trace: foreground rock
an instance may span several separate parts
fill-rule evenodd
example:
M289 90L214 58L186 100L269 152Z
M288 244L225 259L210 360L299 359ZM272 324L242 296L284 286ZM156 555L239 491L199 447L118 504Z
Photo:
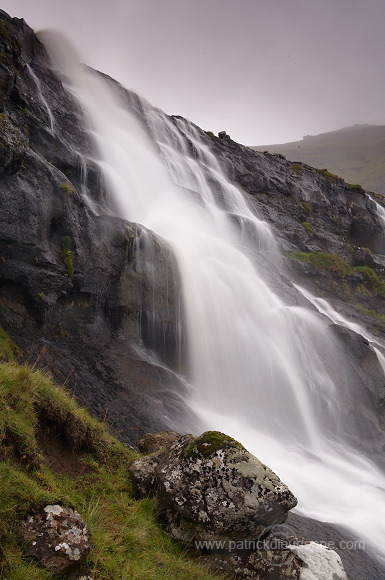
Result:
M271 470L252 455L240 444L231 438L213 430L195 438L190 435L183 436L174 444L157 469L158 492L157 499L159 513L173 537L188 544L198 541L213 539L226 540L258 538L274 524L283 522L288 511L296 505L297 500L290 491Z
M89 552L89 541L87 527L77 512L70 508L63 507L59 505L48 505L41 510L35 512L31 515L21 525L22 538L25 543L25 553L34 558L53 574L63 574L78 566L82 562Z
M284 521L288 511L296 505L297 501L285 484L266 466L233 439L217 431L209 431L197 438L190 435L176 437L175 433L160 434L146 439L150 446L156 453L139 459L132 464L130 472L137 495L144 496L156 491L158 513L171 535L176 539L194 547L196 542L210 540L233 541L250 538L257 539L273 525ZM168 450L164 448L164 441L176 440Z
M209 431L196 438L191 435L182 436L172 431L156 434L148 434L137 443L142 452L152 453L133 462L130 468L130 474L136 495L140 498L155 494L159 518L173 538L183 543L211 569L230 576L252 580L347 580L339 555L326 547L304 539L285 524L288 511L296 505L297 501L285 484L265 465L252 455L237 441L217 431Z

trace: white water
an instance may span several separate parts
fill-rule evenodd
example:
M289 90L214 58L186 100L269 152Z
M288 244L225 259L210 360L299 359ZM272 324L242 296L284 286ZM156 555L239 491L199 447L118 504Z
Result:
M175 125L163 114L143 102L148 127L157 147L118 98L112 86L98 76L61 62L70 88L85 110L100 153L100 166L120 208L120 216L144 225L166 241L176 256L181 279L189 354L191 397L187 402L207 429L218 429L234 436L277 472L299 498L299 511L312 517L345 525L385 556L385 477L374 465L345 443L346 425L342 424L340 411L348 397L360 397L342 386L350 384L343 351L326 324L315 314L303 308L287 306L283 300L273 293L261 275L268 259L274 265L280 264L276 246L268 225L254 216L239 190L227 180L216 159L200 141L197 131L185 120L178 120ZM197 425L186 425L186 430L195 430ZM193 159L190 148L197 154Z
M39 99L47 113L50 125L50 129L53 134L55 130L55 120L52 112L42 92L41 83L39 79L34 72L30 65L27 64L26 67L31 77L34 81L38 92Z
M369 199L375 204L377 213L382 224L383 229L385 230L385 208L374 200L371 196L368 195Z

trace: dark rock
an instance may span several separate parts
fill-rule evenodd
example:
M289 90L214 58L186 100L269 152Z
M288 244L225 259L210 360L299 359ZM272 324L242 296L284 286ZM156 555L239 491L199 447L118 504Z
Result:
M234 440L218 432L207 432L197 438L188 435L181 437L163 458L156 472L158 481L157 504L158 511L172 537L190 545L197 541L214 539L223 541L252 538L256 540L274 524L284 522L288 510L296 505L297 501L288 489L273 472Z
M3 114L0 114L0 173L3 172L11 174L16 173L20 168L25 155L28 143L27 137L14 125L10 119Z
M87 527L77 512L70 508L63 507L59 505L48 505L41 510L35 512L21 523L22 538L25 543L25 553L34 558L53 574L63 574L80 565L89 552L89 541Z

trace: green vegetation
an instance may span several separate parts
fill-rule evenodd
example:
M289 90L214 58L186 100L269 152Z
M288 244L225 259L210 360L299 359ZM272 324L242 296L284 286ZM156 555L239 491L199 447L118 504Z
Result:
M313 231L312 227L310 223L305 221L306 222L302 222L301 224L308 233L311 234Z
M339 276L344 277L348 275L352 272L351 266L344 260L335 254L323 252L305 252L295 251L287 254L290 258L314 265L318 268L333 272Z
M203 458L207 458L218 450L231 448L244 449L244 447L238 442L232 438L218 431L207 431L195 440L184 452L185 456L192 459Z
M292 173L296 174L301 171L303 170L303 165L300 163L292 163L289 167L289 169Z
M313 211L313 207L311 202L306 201L302 201L301 204L306 211L310 213Z
M38 292L38 297L42 300L44 300L45 296L45 293L44 292L40 292L39 294Z
M385 281L381 279L377 273L371 268L366 266L359 266L354 268L354 271L361 273L369 284L370 290L377 295L385 297Z
M334 174L330 172L325 168L321 169L316 169L317 172L325 178L329 180L329 181L333 183L337 182L340 179L339 176Z
M73 193L74 190L73 189L72 185L68 183L61 183L58 188L67 193Z
M215 134L211 131L206 131L206 133L209 137L214 138L215 138Z
M19 522L32 510L43 505L56 503L75 507L88 526L91 540L91 550L85 563L88 575L94 580L189 580L216 580L218 576L207 572L199 563L188 557L184 550L165 534L156 521L153 501L149 499L136 501L132 498L128 472L129 463L137 457L136 453L107 432L103 425L94 419L61 389L54 385L48 375L15 362L3 362L0 366L0 537L1 544L0 563L0 577L9 580L47 580L52 577L38 564L25 556L18 542ZM14 357L8 336L1 330L0 351L3 360ZM64 449L59 461L55 463L46 453L50 443Z
M0 21L0 36L1 36L6 39L9 39L11 36L11 29L7 23L3 21Z
M362 195L364 195L366 194L365 190L361 185L357 184L348 184L350 189L351 189Z
M17 352L17 348L16 347L11 340L8 335L0 325L0 362L8 362L13 361Z
M355 306L359 309L365 314L379 320L383 322L385 322L385 315L381 315L375 310L371 310L364 307L358 304L355 304Z
M74 272L74 266L73 262L74 258L74 253L71 248L72 248L72 240L70 236L63 236L61 239L61 243L63 248L62 255L63 261L66 267L68 277L73 278Z
M68 277L73 279L74 271L74 267L73 263L74 253L70 250L65 249L62 251L62 255L63 261L66 267Z

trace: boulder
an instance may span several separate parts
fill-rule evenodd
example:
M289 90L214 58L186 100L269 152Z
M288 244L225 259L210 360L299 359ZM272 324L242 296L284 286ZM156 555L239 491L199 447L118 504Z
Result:
M176 539L192 546L197 542L214 539L218 541L243 541L248 538L257 539L273 525L284 521L288 511L296 505L297 501L285 484L281 482L277 475L250 453L237 441L217 431L208 431L196 439L191 435L182 436L162 459L156 470L157 484L157 506L159 514L171 535Z
M181 435L173 431L166 431L156 434L149 433L137 441L137 446L140 453L144 454L148 454L160 451L163 449L168 450L176 440L180 438Z
M133 489L133 493L136 498L141 498L153 496L156 490L156 470L160 461L158 456L145 456L133 462L129 468L129 473L132 483Z
M25 553L34 558L50 572L54 574L63 574L80 565L89 552L89 540L87 526L75 510L58 505L49 505L29 515L27 519L21 523L21 531L22 539L25 544Z
M334 551L321 544L315 542L311 542L301 545L289 546L291 551L302 561L300 580L348 580L342 564L340 556Z

